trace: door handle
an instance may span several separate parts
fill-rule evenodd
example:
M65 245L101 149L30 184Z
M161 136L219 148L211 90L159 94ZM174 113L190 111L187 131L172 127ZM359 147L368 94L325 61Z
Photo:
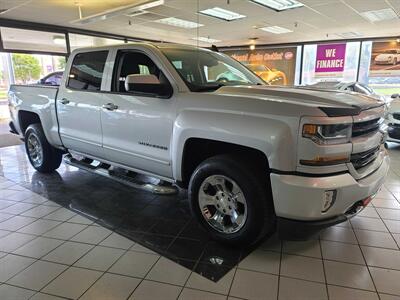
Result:
M65 105L70 103L70 101L68 99L64 98L62 98L60 102L61 104Z
M112 103L109 103L102 105L102 108L110 111L113 111L118 109L118 106Z

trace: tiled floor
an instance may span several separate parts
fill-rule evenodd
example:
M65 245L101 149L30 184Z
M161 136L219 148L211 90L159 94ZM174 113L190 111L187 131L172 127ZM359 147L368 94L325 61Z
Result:
M383 189L369 207L350 221L325 230L317 239L302 242L281 241L274 236L253 251L229 249L210 242L204 234L192 221L188 213L184 193L174 197L159 197L141 193L103 178L63 165L57 173L45 176L35 172L30 168L20 147L0 149L0 300L94 299L290 299L312 300L335 299L365 299L400 300L400 146L392 145L390 153L392 159L390 174Z

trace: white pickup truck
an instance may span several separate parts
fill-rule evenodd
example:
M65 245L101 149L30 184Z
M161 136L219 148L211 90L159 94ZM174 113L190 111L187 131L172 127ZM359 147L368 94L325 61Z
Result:
M27 155L34 168L40 172L52 172L60 166L63 154L70 152L110 165L153 176L187 189L193 214L214 239L233 244L251 244L277 229L293 237L303 237L325 227L342 222L353 216L369 203L383 183L389 167L389 157L383 146L386 135L383 122L385 111L384 103L370 97L350 92L325 91L308 88L290 88L269 86L245 67L222 53L182 45L137 43L126 45L75 50L69 58L60 87L12 85L9 94L9 102L12 119L11 128L25 139Z

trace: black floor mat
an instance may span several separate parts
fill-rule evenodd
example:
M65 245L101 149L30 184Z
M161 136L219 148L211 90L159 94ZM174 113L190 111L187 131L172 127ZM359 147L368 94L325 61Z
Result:
M0 174L13 181L69 209L94 221L99 224L120 234L204 276L213 281L217 281L228 272L253 250L251 249L238 249L227 247L210 240L208 236L197 224L192 218L189 208L186 192L182 190L178 195L170 196L158 196L147 192L139 191L102 176L83 171L64 164L55 172L51 174L42 174L35 171L28 162L22 145L0 149Z

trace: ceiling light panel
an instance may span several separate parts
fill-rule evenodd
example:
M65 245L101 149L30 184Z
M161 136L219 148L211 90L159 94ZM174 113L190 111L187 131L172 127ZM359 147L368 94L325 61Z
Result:
M269 32L275 34L281 34L293 32L292 30L283 27L277 26L270 26L266 27L258 28L264 31Z
M227 21L231 21L241 19L246 17L247 16L231 11L219 7L215 7L213 8L212 8L200 11L198 12L201 14L220 19Z
M358 38L363 36L363 34L359 32L344 32L342 33L337 33L336 35L341 37L344 38Z
M398 16L394 10L390 8L385 9L377 10L362 12L361 14L363 17L371 22L377 22L381 21L390 20L397 18L398 18Z
M205 25L194 22L181 19L173 17L168 17L170 18L165 18L154 21L155 22L162 24L178 27L188 29L192 29L204 26Z
M221 42L221 40L214 39L205 37L195 37L191 39L194 40L203 42L211 44Z
M136 12L139 12L162 5L164 4L164 0L157 0L153 1L146 1L139 4L122 6L93 15L78 19L71 22L72 24L76 24L83 25L92 23L109 19L117 16L124 15L130 15Z
M270 8L276 11L282 11L290 9L298 8L304 6L304 4L298 1L294 0L251 0L249 1L269 8Z

